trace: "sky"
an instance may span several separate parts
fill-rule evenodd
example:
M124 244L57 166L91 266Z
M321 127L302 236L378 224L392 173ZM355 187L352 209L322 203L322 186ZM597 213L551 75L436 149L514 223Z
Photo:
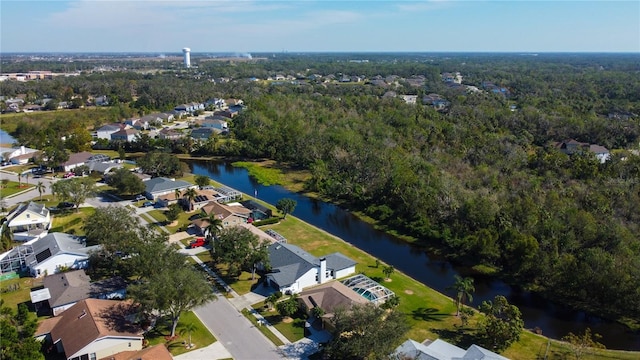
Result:
M539 0L466 1L446 0L409 0L405 1L359 0L326 1L298 0L283 1L261 0L196 0L174 1L142 0L77 0L63 1L1 0L0 5L0 53L25 52L147 52L163 54L179 54L184 47L190 47L193 53L310 52L640 52L640 0L561 1Z

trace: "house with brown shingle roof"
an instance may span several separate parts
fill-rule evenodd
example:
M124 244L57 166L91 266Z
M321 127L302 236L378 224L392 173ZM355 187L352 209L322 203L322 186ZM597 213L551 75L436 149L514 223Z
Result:
M77 303L65 311L61 316L45 320L40 324L36 332L36 336L50 339L56 350L70 360L75 358L98 359L108 358L124 351L142 351L143 332L141 327L131 322L138 309L131 301L125 301L90 299L85 299Z
M124 351L117 354L100 359L101 360L172 360L173 358L171 354L168 350L164 344L159 344L143 349L139 351Z
M213 214L222 221L223 228L224 227L234 226L247 223L249 218L251 215L251 210L246 208L239 204L235 205L221 204L215 201L211 201L201 208L204 218L196 219L192 223L196 231L205 236L206 229L211 223L205 218Z

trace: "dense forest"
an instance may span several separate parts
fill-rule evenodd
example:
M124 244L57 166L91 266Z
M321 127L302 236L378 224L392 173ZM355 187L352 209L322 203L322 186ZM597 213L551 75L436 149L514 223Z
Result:
M35 83L7 83L2 90L4 96L24 93L36 98L46 95L62 98L75 94L109 95L115 103L113 115L167 110L180 103L218 97L242 98L249 108L231 121L231 135L222 145L199 149L197 153L274 159L312 172L307 189L372 217L384 229L412 237L414 242L457 262L498 275L513 284L542 293L547 297L613 318L637 321L640 317L640 95L640 60L637 55L547 54L532 56L475 54L400 56L389 54L368 62L350 62L348 56L289 56L253 62L202 62L197 70L159 72L155 75L130 72L99 73ZM368 82L341 84L312 80L279 84L247 80L252 77L264 78L279 73L302 78L311 74L347 74L367 77L397 75L400 79L384 88ZM440 73L458 71L465 77L462 83L479 87L486 80L510 90L508 96L486 92L469 93L443 84ZM589 151L566 155L550 144L570 138L611 149L611 159L602 163ZM422 95L436 92L451 102L445 112L421 104L411 105L396 97L382 97L390 90L400 94ZM416 86L402 80L417 75L424 77L424 85ZM231 81L219 83L210 80L227 76ZM180 153L191 147L166 147Z

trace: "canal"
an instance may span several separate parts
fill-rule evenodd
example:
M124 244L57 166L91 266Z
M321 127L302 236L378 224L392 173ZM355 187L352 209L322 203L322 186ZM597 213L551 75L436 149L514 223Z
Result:
M247 194L257 194L257 198L273 205L280 199L286 197L294 199L298 202L293 215L352 244L428 286L450 296L454 294L446 288L452 285L456 274L466 275L448 261L437 258L416 247L375 229L340 207L295 193L289 191L280 186L262 186L249 176L245 168L234 168L230 163L207 161L190 161L189 165L193 174L204 175ZM473 306L477 307L482 301L491 300L497 295L502 295L521 310L526 328L530 329L539 328L545 336L558 339L570 333L583 333L586 327L590 327L594 333L602 335L600 342L610 349L616 349L640 351L640 334L631 332L622 325L592 316L584 312L572 310L566 307L547 300L534 293L519 291L500 280L483 277L475 277L475 289Z

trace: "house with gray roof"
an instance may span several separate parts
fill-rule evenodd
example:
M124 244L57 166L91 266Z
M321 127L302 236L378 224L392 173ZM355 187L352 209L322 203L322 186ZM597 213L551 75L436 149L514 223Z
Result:
M427 341L423 344L410 339L399 346L394 353L394 358L403 359L430 360L510 360L498 354L483 348L477 345L472 345L466 350L442 340L438 339L434 341Z
M151 179L144 182L145 186L146 186L144 194L148 199L156 199L160 196L172 193L175 193L175 190L183 191L189 188L196 188L198 186L185 181L173 179L162 177L157 177Z
M133 142L136 138L136 137L139 133L139 131L135 129L123 129L118 131L111 134L110 139L113 141L118 141Z
M192 130L190 135L192 139L199 140L206 140L210 138L214 133L221 133L221 131L210 127L200 127L202 128L197 128Z
M37 239L30 243L32 252L25 259L25 264L32 276L38 277L59 272L62 268L81 269L86 268L88 264L89 253L100 249L100 245L91 246L87 247L85 242L80 238L76 236L64 233L51 233L41 238Z
M356 262L349 258L339 253L335 253L319 258L312 255L300 248L294 245L283 243L274 243L268 247L271 271L267 276L268 283L283 293L297 293L308 287L325 283L331 280L341 278L355 273L355 268Z
M45 276L43 279L43 287L49 291L48 305L51 309L54 316L58 316L65 310L72 306L79 301L89 298L102 299L124 299L126 292L126 282L120 277L115 277L95 282L93 282L83 269Z
M125 128L125 124L108 124L101 127L96 130L96 137L99 139L111 140L111 134L115 133Z

